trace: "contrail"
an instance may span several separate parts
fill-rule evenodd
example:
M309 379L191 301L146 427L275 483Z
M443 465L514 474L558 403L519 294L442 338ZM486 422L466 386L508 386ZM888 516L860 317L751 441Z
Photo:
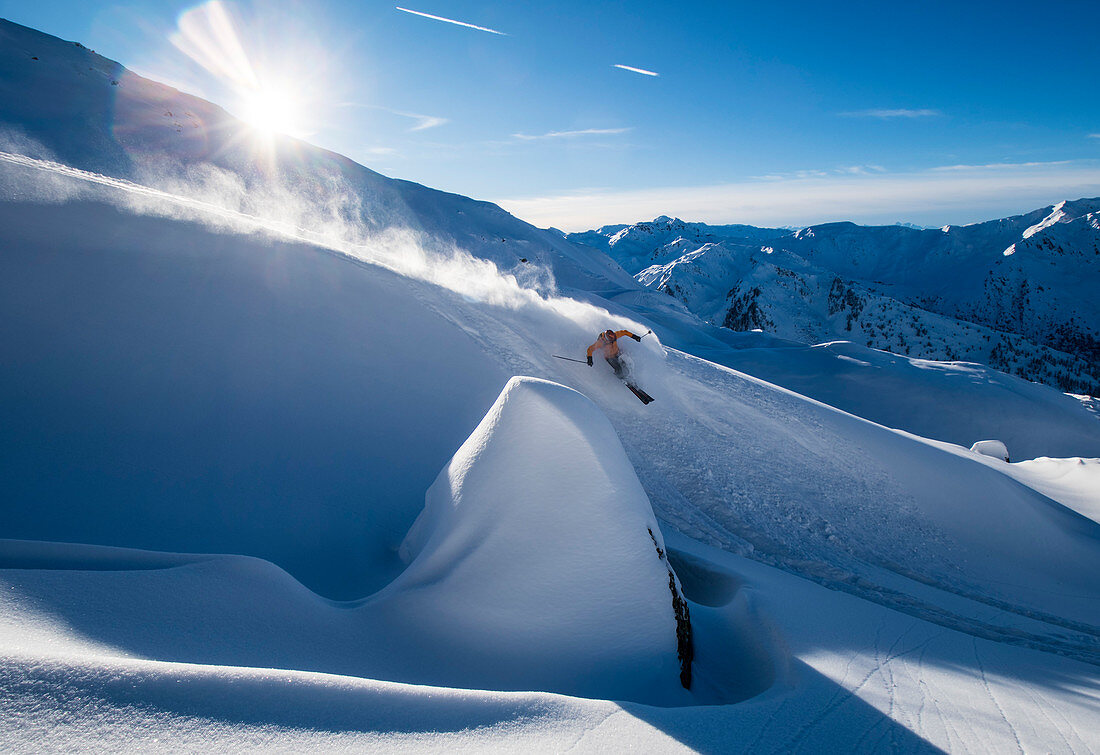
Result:
M435 20L465 27L498 35L507 36L507 34L493 29L439 16L405 8L396 5L397 10L411 14Z
M613 67L649 76L656 77L660 75L656 72L625 65L621 64L614 64Z

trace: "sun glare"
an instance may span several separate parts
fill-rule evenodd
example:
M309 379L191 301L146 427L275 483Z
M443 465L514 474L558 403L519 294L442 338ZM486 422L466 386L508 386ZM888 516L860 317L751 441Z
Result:
M295 104L292 98L282 93L269 90L256 90L246 95L242 107L241 118L255 129L267 132L293 135L297 129Z
M285 55L286 45L273 43L281 38L278 33L263 35L257 42L257 33L242 35L241 30L250 28L277 29L280 16L265 4L265 15L251 27L236 16L240 9L229 6L221 0L210 0L182 13L171 39L174 46L215 76L219 83L232 92L236 104L229 109L250 128L242 132L242 138L253 138L259 149L269 149L273 144L271 136L281 134L302 138L307 134L311 108L307 103L318 96L317 91L303 89L296 71L287 70L286 61L302 58L315 59L317 55L304 47L293 55ZM285 54L278 56L270 53L276 47Z

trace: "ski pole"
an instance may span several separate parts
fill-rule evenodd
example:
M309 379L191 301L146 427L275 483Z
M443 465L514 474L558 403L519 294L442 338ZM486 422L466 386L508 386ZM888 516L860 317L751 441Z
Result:
M553 354L554 357L565 360L570 361L587 364L586 360L580 360Z
M647 330L647 333L642 335L639 339L643 338L648 335L650 335L652 334L652 330Z

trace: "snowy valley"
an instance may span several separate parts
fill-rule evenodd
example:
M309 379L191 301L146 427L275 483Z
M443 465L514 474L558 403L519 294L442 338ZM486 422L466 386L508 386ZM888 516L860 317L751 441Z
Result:
M994 223L933 231L832 225L794 231L658 221L568 237L529 225L491 204L386 177L330 152L278 135L259 150L248 128L214 105L138 76L82 47L0 20L0 483L0 746L7 750L475 749L770 751L1096 751L1100 749L1100 421L1096 399L1098 201L1084 199ZM643 406L602 361L574 363L604 328L653 334L622 347L634 378L657 400ZM1011 463L969 449L992 438L1005 442Z

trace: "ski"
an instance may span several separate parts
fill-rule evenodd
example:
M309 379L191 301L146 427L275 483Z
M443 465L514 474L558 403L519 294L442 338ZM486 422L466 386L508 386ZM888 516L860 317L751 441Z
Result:
M627 387L646 405L655 400L654 399L637 386L630 383L626 383Z

